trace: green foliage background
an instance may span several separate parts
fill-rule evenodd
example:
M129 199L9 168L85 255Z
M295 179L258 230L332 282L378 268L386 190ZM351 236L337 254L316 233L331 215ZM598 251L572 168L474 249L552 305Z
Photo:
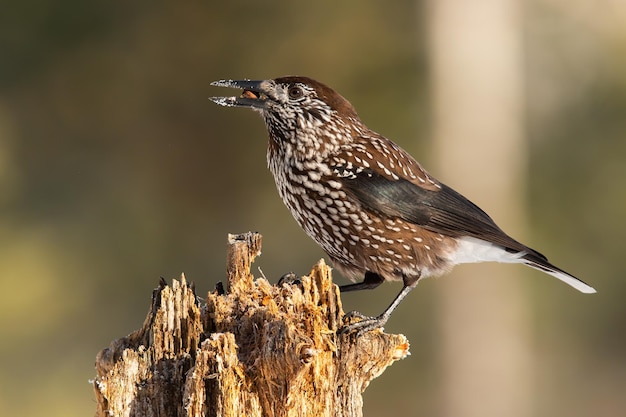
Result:
M208 86L210 81L225 78L270 78L294 73L321 79L350 99L369 126L395 140L429 166L429 87L426 6L420 2L294 1L256 2L249 1L209 2L35 0L2 4L0 28L0 415L80 416L93 414L95 405L89 382L96 353L111 341L140 327L159 277L177 278L182 271L204 293L224 278L226 233L256 230L264 234L264 250L256 265L273 281L289 269L303 275L324 253L301 232L278 198L265 162L266 137L261 120L250 111L220 109L206 99L225 92ZM543 280L529 280L529 294L534 304L538 385L536 415L615 415L626 408L623 390L626 385L626 261L626 7L615 2L532 0L524 2L528 147L530 151L527 211L531 220L532 243L599 289L598 295L584 298L560 285L547 286ZM412 342L412 355L373 382L365 395L366 415L440 415L435 308L437 286L429 283L410 296L388 325L386 330L405 333ZM377 292L350 297L345 308L372 314L381 310L398 288L389 284Z

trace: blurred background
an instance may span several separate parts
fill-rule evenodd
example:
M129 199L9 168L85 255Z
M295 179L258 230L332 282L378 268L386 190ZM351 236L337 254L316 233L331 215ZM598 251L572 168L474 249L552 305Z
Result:
M44 1L3 2L0 26L0 415L85 416L95 412L91 383L97 351L141 326L160 275L169 281L184 272L203 294L224 278L226 234L256 230L264 235L263 254L255 264L274 283L286 271L306 274L323 253L298 227L278 197L265 161L266 133L260 117L249 110L219 108L206 98L232 92L208 86L210 81L226 78L270 78L291 74L309 75L334 87L352 102L367 125L402 145L438 177L486 209L502 227L595 287L599 294L583 295L552 278L518 266L493 267L463 266L446 278L425 281L403 302L385 329L406 334L413 354L373 381L364 394L366 416L404 415L413 416L615 416L626 411L626 263L623 256L626 228L626 3L619 0L473 0L458 8L449 0L377 2L347 1L204 2ZM389 283L374 292L344 295L344 309L378 315L400 288ZM347 282L337 273L336 283Z

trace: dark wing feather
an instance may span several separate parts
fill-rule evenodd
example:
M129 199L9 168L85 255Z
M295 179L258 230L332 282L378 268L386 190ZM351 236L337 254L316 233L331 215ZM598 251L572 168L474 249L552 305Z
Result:
M444 184L439 184L441 188L435 190L423 188L403 178L395 180L380 174L373 170L368 169L349 177L341 178L343 189L361 203L364 208L378 214L395 217L420 226L427 230L453 237L469 236L497 244L513 252L525 251L542 260L547 260L544 256L520 243L504 233L484 211L460 194Z

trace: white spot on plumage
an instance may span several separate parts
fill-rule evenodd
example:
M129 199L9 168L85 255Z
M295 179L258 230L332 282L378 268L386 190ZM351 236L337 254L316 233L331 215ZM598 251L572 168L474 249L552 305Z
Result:
M357 225L362 223L362 221L358 214L353 212L352 211L349 215L349 217L355 225L356 223ZM349 205L348 208L352 209L352 205Z
M345 241L345 237L340 233L336 231L334 231L333 234L335 236L341 241L343 242Z
M340 189L342 185L341 184L340 182L333 180L331 180L326 183L331 187L335 189Z

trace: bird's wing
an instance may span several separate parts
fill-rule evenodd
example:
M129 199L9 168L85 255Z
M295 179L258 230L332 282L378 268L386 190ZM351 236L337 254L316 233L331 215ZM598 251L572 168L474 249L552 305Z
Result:
M372 159L364 165L357 166L354 158L355 152L351 150L334 158L338 163L333 168L343 190L359 202L363 208L376 214L398 218L421 227L432 232L454 237L463 237L468 236L500 246L508 252L522 254L518 261L555 277L584 293L595 293L594 289L579 279L551 264L544 255L518 242L504 233L486 213L462 195L431 177L405 152L400 149L404 155L395 155L394 168L388 163L389 159L369 148ZM397 162L402 160L400 167L406 166L405 158L411 158L414 171L407 176L403 170L398 168ZM363 158L359 151L358 159ZM381 161L380 165L374 161ZM386 161L387 165L381 162Z
M377 147L367 146L371 158L365 155L366 165L362 163L364 159L361 152L356 153L353 149L336 158L335 172L340 178L343 190L360 202L363 208L372 212L401 219L430 231L454 237L469 236L499 245L512 252L526 252L544 260L544 256L520 243L504 233L484 211L456 191L432 178L410 155L395 145L393 160ZM361 162L354 161L355 153Z

